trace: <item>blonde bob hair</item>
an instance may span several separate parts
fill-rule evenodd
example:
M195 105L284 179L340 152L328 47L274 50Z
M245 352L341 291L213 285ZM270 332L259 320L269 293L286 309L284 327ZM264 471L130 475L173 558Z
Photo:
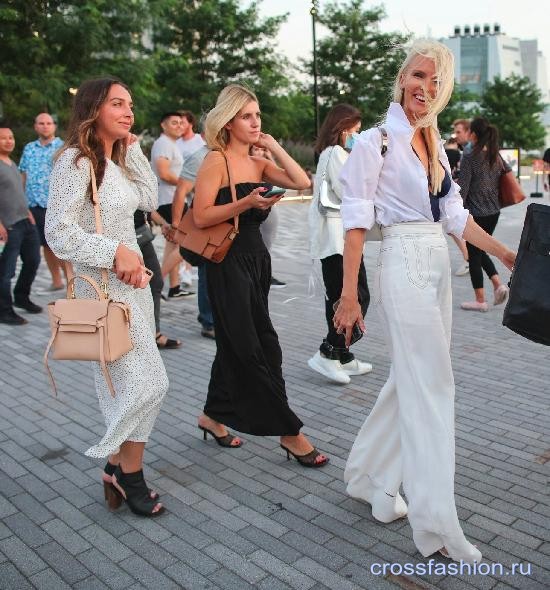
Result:
M430 167L430 185L432 192L436 193L440 191L444 177L444 173L439 164L439 148L440 136L437 125L437 116L445 107L449 101L454 87L454 58L452 52L442 43L428 39L416 39L409 49L406 57L400 68L395 80L393 91L393 100L402 104L403 96L402 79L417 57L433 59L435 66L437 85L436 95L432 98L425 87L424 97L426 101L427 109L426 114L418 118L413 125L414 129L421 128L427 145Z
M258 102L256 95L250 90L243 86L238 84L232 84L225 87L220 93L217 99L215 107L208 112L205 121L205 138L208 147L213 150L224 151L229 141L229 132L225 127L239 112L243 108L249 103L253 101Z

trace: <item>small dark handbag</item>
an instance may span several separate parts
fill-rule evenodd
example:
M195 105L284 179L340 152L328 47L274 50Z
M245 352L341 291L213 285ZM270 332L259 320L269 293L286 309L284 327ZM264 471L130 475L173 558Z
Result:
M148 243L154 240L155 236L151 229L150 225L148 223L144 223L144 224L135 229L138 246L141 248Z
M503 208L520 203L526 198L512 170L507 171L504 169L500 177L499 184L499 194L498 196L500 208Z
M539 204L530 204L527 208L527 212L517 256L510 282L510 290L508 302L504 311L503 325L532 341L543 344L550 345L550 206Z
M194 220L192 205L182 217L174 236L175 241L179 244L181 253L185 260L194 265L198 265L205 260L218 263L224 259L238 233L239 219L238 215L234 216L234 223L222 222L213 226L202 228L197 227ZM222 152L225 159L228 173L232 202L237 203L236 190L229 167L227 156Z

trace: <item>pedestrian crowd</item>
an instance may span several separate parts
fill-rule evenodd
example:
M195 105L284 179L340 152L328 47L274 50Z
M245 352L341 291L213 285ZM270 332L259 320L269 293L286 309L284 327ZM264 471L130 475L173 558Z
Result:
M302 191L310 187L309 176L276 139L263 130L260 104L252 90L232 83L221 91L213 108L197 122L191 111L169 110L159 118L160 135L153 144L149 163L131 130L134 122L131 89L115 77L84 81L76 92L64 143L57 135L52 115L40 113L33 124L38 138L25 146L18 166L9 158L16 144L9 126L0 126L0 322L16 326L28 323L18 310L34 314L44 311L30 298L42 251L52 280L46 291L61 294L66 287L67 263L99 284L111 300L124 303L130 311L131 350L109 365L114 397L99 364L95 362L95 386L106 425L105 434L85 455L107 460L101 477L108 506L114 510L124 501L136 515L158 517L166 510L157 492L148 488L143 473L143 453L169 385L160 350L181 348L182 342L160 330L163 304L193 297L193 277L197 279L198 320L202 337L216 340L216 350L204 406L196 424L206 441L209 434L220 447L236 452L246 441L239 435L279 437L283 452L306 468L323 468L330 459L302 433L303 421L290 406L282 371L282 351L269 314L269 290L286 284L272 275L270 250L277 228L277 205L287 189ZM327 114L314 147L318 162L309 214L310 258L320 261L325 291L326 335L308 362L312 370L341 385L374 369L369 362L356 358L350 347L366 333L364 319L371 301L380 313L391 356L389 376L353 445L344 472L348 495L370 504L373 516L383 524L408 516L417 549L425 556L439 552L455 561L480 562L481 551L464 537L454 501L454 383L450 357L452 301L446 233L453 238L465 260L455 275L470 274L475 300L461 303L462 310L486 312L489 308L483 284L483 270L494 288L494 305L501 305L509 295L489 255L512 269L516 254L491 236L499 219L498 186L500 175L510 169L499 156L498 130L484 118L454 121L454 136L442 147L436 119L451 97L454 78L452 53L439 42L416 40L394 80L393 97L382 125L361 132L361 111L349 104L335 105ZM187 214L201 230L233 222L235 231L231 247L222 262L192 257L180 247L179 225ZM371 295L363 258L365 240L382 240ZM89 299L97 296L89 284L76 280L72 297ZM95 177L103 232L97 233L91 185ZM165 239L162 261L156 255L154 226L159 226ZM13 289L11 284L20 257L20 273Z

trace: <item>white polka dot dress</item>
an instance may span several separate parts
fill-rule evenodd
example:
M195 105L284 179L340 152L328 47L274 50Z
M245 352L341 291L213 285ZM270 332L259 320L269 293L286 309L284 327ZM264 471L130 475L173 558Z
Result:
M137 142L128 148L127 157L128 177L116 164L108 160L103 180L98 191L104 235L95 234L94 211L88 192L90 184L89 160L83 157L75 164L76 149L67 149L55 163L51 176L45 230L48 245L59 258L73 262L75 274L89 275L100 284L101 278L100 268L109 269L109 295L111 299L129 304L132 314L130 333L134 348L118 360L107 364L117 396L112 398L98 363L94 363L95 385L107 429L101 441L86 451L86 455L99 458L114 454L125 441L146 442L152 429L168 386L166 371L155 341L153 304L150 288L136 289L121 282L112 271L116 249L121 242L141 255L136 239L133 216L136 209L151 211L157 207L157 180ZM86 282L76 280L77 297L93 298L96 294Z

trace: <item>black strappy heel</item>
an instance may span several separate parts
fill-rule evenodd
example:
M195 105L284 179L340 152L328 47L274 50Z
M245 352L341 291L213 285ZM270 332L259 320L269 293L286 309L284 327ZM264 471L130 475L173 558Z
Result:
M289 449L281 443L280 446L282 449L286 451L287 456L287 460L290 460L290 455L292 455L298 462L301 466L308 468L317 468L325 466L329 461L329 457L325 456L324 461L315 462L316 460L321 454L315 447L309 453L302 455L298 455L294 453Z
M150 492L145 482L142 470L131 473L124 473L121 468L117 466L112 476L112 485L126 502L131 511L135 514L146 517L155 517L159 516L165 512L165 507L161 506L156 512L154 509L159 503L150 497Z
M232 442L238 437L233 435L229 433L223 436L216 436L213 431L209 429L199 425L199 429L203 431L203 438L206 442L207 438L207 433L211 435L216 441L218 445L227 448L239 448L244 444L240 440L239 444L233 445Z

